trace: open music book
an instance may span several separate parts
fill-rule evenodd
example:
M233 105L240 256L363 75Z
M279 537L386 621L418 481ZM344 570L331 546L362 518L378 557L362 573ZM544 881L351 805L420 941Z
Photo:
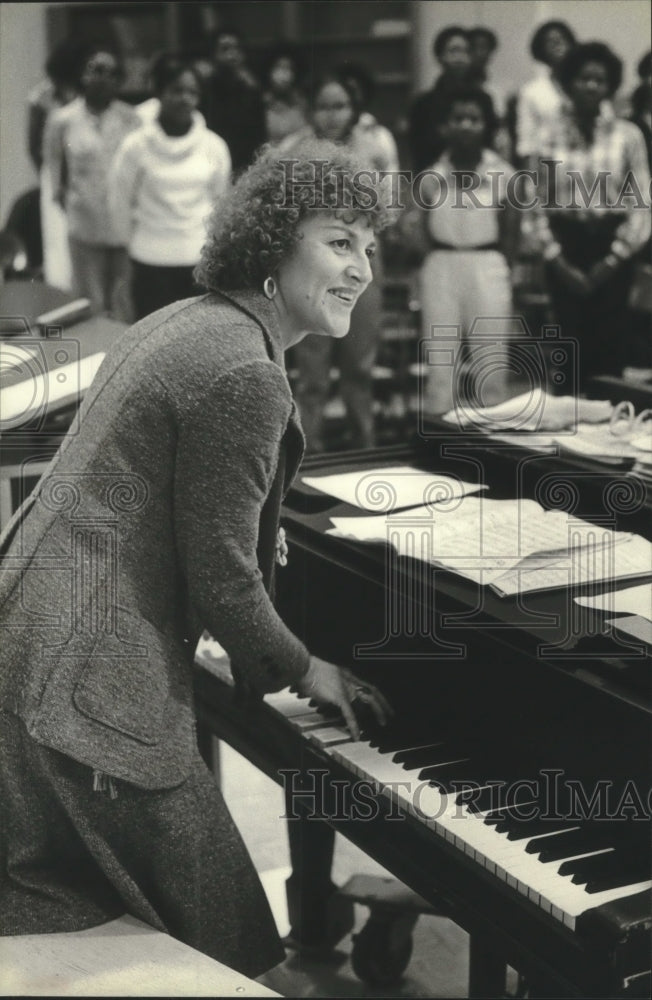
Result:
M450 570L483 585L490 585L501 595L544 589L573 586L596 580L612 580L652 573L652 546L640 537L597 527L561 511L545 510L533 500L492 500L485 497L467 497L442 509L435 506L371 517L332 517L333 528L330 533L370 542L384 541L393 546L399 554Z

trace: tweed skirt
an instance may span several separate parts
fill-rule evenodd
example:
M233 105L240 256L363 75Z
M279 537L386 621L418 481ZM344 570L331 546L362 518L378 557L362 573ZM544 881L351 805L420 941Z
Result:
M251 978L279 963L284 956L269 905L250 858L211 775L198 753L189 778L178 788L155 791L142 790L120 780L99 780L91 769L32 740L18 717L0 712L0 936L73 931L91 927L129 913Z

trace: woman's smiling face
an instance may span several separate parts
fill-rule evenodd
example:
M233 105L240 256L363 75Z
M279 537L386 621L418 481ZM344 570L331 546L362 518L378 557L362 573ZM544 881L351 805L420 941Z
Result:
M281 310L287 345L298 342L308 332L339 338L345 336L349 330L351 313L358 299L372 280L370 260L375 251L375 235L364 216L338 218L335 214L315 211L299 224L300 241L292 255L281 264L276 275L277 295L274 301Z

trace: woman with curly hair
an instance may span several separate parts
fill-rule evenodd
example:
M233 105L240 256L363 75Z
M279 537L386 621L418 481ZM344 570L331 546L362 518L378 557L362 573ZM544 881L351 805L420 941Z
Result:
M354 448L372 448L375 443L373 404L373 370L382 333L382 249L379 243L373 266L374 282L362 298L352 315L350 334L346 341L338 344L334 353L332 344L319 337L307 337L293 353L299 375L296 394L309 452L321 452L324 448L325 409L330 392L330 373L335 353L340 373L340 392L346 411L350 446ZM311 125L307 131L314 138L342 144L368 170L387 173L398 170L398 157L391 133L379 126L375 129L360 129L361 93L343 72L325 75L314 83L311 96ZM300 141L290 137L275 150L278 155L293 156L295 147Z
M0 857L0 934L9 935L76 930L97 925L127 912L251 977L280 962L283 953L260 882L215 784L196 749L192 685L193 655L198 638L206 628L228 651L237 688L250 707L252 727L262 694L293 684L301 694L339 707L354 737L359 735L352 699L383 721L389 709L380 693L331 664L312 656L280 619L271 601L275 559L282 561L278 532L280 505L302 454L302 438L283 364L283 351L311 331L327 338L346 336L351 310L371 279L370 258L386 210L355 187L356 163L328 144L303 150L291 169L270 159L256 162L214 214L198 274L208 294L165 307L126 331L107 356L82 406L80 425L65 441L38 487L12 519L0 544L5 554L0 581L0 604L4 634L0 664Z

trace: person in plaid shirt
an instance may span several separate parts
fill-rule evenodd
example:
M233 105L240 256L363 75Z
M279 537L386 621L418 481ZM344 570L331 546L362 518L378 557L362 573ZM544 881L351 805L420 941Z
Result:
M591 375L621 370L627 359L623 350L629 294L633 275L633 257L650 236L649 186L650 175L644 138L636 124L615 117L611 101L622 80L622 62L605 44L596 42L579 45L566 56L558 75L568 97L558 120L543 138L538 168L539 198L535 229L546 265L549 292L564 336L577 339L579 354L578 389L583 389Z

